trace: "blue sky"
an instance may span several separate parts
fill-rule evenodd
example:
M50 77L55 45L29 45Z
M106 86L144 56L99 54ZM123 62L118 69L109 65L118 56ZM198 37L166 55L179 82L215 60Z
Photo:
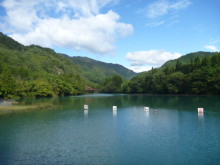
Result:
M153 67L158 67L168 60L177 58L190 52L203 51L219 51L220 47L220 23L219 19L220 13L220 0L122 0L32 0L0 0L0 31L10 36L25 45L35 44L55 49L56 52L63 53L73 56L86 56L101 61L120 64L137 72L148 70Z

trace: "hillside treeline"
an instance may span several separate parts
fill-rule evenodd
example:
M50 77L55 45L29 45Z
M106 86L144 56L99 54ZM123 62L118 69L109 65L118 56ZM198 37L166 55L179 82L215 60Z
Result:
M174 66L166 66L165 68L157 69L153 69L147 72L144 72L133 78L129 81L124 83L121 88L122 92L127 93L133 93L156 94L183 94L216 95L220 95L220 53L217 53L210 57L207 56L203 58L196 57L195 59L191 59L191 62L187 64L183 64L181 61L177 61Z
M0 98L27 97L44 97L53 96L76 95L84 93L84 85L86 81L79 75L76 67L63 57L57 54L52 50L43 48L36 46L31 46L29 47L19 47L19 49L11 49L0 47Z
M118 64L111 64L98 61L84 57L71 57L64 54L56 53L53 49L45 48L35 45L25 46L0 32L0 99L19 97L25 98L28 97L41 97L60 96L77 95L86 93L86 87L89 87L97 89L99 85L104 79L115 75L119 75L127 79L137 74L134 72Z

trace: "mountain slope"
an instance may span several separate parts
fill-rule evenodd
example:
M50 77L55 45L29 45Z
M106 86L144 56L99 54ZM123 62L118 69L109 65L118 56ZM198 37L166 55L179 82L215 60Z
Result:
M0 98L7 98L15 96L26 97L56 96L69 95L81 94L84 92L85 86L97 87L99 83L103 81L106 77L115 75L119 75L125 78L129 78L136 74L120 65L113 64L109 64L98 61L92 59L81 57L72 57L54 52L54 50L34 45L29 46L25 46L19 43L11 38L7 36L0 32Z
M4 48L12 50L21 50L25 49L25 46L21 44L9 37L0 32L0 48Z
M30 46L25 46L2 34L0 36L0 98L9 98L17 96L22 97L40 97L70 95L82 94L84 92L84 88L86 81L80 74L79 70L76 65L67 58L56 53L51 49L39 47L34 45Z
M85 57L81 57L77 56L79 57L72 57L72 61L80 68L82 75L87 78L91 81L97 83L98 83L102 82L104 78L116 75L120 75L121 77L125 79L129 79L136 75L136 73L122 66L123 65L108 63L102 62Z
M173 60L166 63L167 65L161 67L157 69L153 69L147 72L143 72L136 76L132 78L130 82L122 84L122 91L125 93L133 93L156 94L175 94L212 95L220 95L220 52L213 53L201 52L197 52L199 53L194 53L186 55L182 57L177 60Z
M175 66L177 61L181 62L183 64L188 64L192 61L190 60L194 60L195 58L199 58L201 59L205 57L210 57L214 55L216 53L210 52L204 52L200 51L198 52L190 53L180 57L179 58L174 60L170 60L165 63L161 66L161 68L165 68L167 66Z

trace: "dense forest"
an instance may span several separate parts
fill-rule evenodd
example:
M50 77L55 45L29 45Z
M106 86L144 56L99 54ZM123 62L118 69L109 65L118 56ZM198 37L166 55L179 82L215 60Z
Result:
M58 96L77 95L87 93L86 89L94 89L94 91L102 93L130 93L153 94L179 94L220 95L220 53L200 52L191 53L181 57L178 59L166 62L162 67L138 74L120 65L101 62L85 57L72 57L62 54L56 53L54 50L34 45L29 46L25 46L15 41L11 38L1 33L0 34L0 98L29 97L43 97Z
M72 57L71 60L76 64L79 69L80 67L81 72L80 72L83 76L87 78L91 81L99 84L102 83L105 78L108 78L117 75L121 76L121 78L128 80L138 74L122 66L117 64L107 63L102 62L86 57Z
M134 93L157 94L179 94L214 95L220 95L220 53L196 52L198 53L193 53L182 57L174 61L171 61L167 63L160 68L151 70L147 72L144 72L131 79L131 80L122 84L121 91L125 93Z
M31 46L20 50L11 50L7 49L1 47L0 52L0 98L11 98L16 96L21 97L40 97L69 95L73 95L82 94L84 91L84 85L87 81L78 74L77 68L61 56L59 56L53 51L49 49L44 49L40 47L35 46Z
M54 50L34 45L29 46L25 46L15 41L2 33L0 33L0 98L29 97L43 97L56 96L77 95L86 93L85 88L86 87L98 88L100 84L104 79L115 75L119 75L124 79L134 76L136 73L117 64L110 64L97 61L88 58L72 57L54 52Z

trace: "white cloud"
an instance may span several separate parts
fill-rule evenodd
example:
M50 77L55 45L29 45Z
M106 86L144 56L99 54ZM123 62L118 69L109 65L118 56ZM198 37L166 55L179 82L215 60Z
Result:
M104 14L100 14L100 9L109 4L110 3L117 3L118 0L62 0L58 1L50 0L46 1L42 0L34 1L36 0L5 0L1 5L6 9L7 15L5 18L5 25L0 28L7 27L1 30L6 33L10 33L12 38L26 45L33 44L50 47L57 46L75 49L76 50L83 50L98 54L111 54L115 48L114 44L117 37L125 37L133 32L133 28L131 24L126 24L119 21L120 17L117 13L110 11Z
M215 52L218 51L217 47L212 45L208 45L206 46L205 47L205 48Z
M129 69L134 71L134 72L138 73L151 70L153 68L150 66L132 66L130 67L129 68Z
M154 2L147 6L146 11L147 13L146 14L148 18L155 18L166 14L170 11L175 11L183 9L189 6L192 3L188 0L180 0L176 2L170 2L167 0L157 0L159 1Z
M181 0L175 3L171 3L170 5L170 8L173 9L178 10L186 8L191 4L190 0Z
M140 65L146 65L144 64L151 65L155 65L159 66L163 64L165 62L169 60L178 58L182 55L178 53L173 53L162 50L150 50L148 51L143 51L131 52L127 53L126 57L130 62L131 60L131 64L135 66Z
M156 27L164 24L165 22L165 20L161 20L163 21L155 22L151 22L146 24L146 26L151 27Z
M148 51L143 51L131 52L127 53L126 58L127 59L131 62L131 68L136 71L142 70L144 69L148 69L148 70L152 68L153 67L159 67L167 61L169 60L176 59L182 56L181 55L180 53L173 53L162 50L150 50Z
M147 17L149 18L153 18L163 15L167 13L169 8L169 4L168 1L162 0L158 0L160 1L157 1L151 4L147 7Z
M213 40L209 43L212 44L216 44L220 42L220 40Z

